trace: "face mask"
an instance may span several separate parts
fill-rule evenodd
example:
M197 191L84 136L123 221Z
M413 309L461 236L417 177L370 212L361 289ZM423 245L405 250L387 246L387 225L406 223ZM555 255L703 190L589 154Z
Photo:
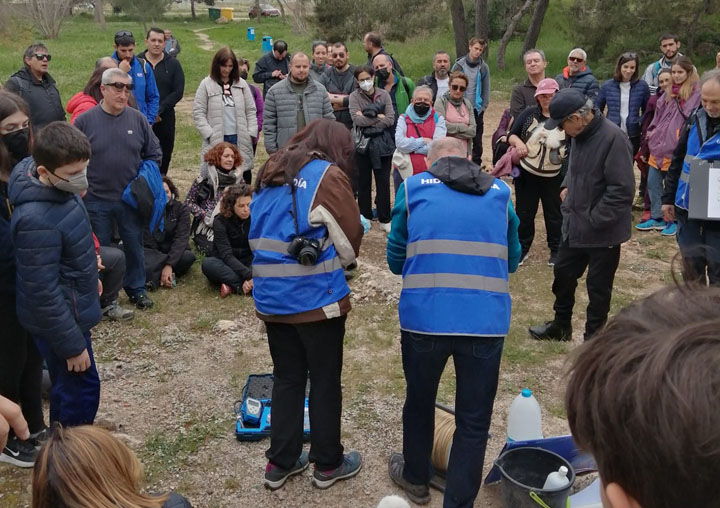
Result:
M385 82L389 77L389 71L386 69L380 69L376 71L376 75L379 77L380 81Z
M66 179L65 179L56 175L53 175L60 179L53 186L58 189L69 193L80 194L88 189L87 170L87 166L84 170Z
M370 91L373 87L373 82L370 78L366 80L360 81L359 84L360 89L366 92Z
M15 164L29 155L29 128L25 128L6 134L1 138L9 153L11 158L11 165Z
M426 115L430 109L430 105L417 103L412 106L415 112L415 113L422 117Z
M246 71L240 71L239 73L239 77L245 80L247 80L248 76L248 72Z

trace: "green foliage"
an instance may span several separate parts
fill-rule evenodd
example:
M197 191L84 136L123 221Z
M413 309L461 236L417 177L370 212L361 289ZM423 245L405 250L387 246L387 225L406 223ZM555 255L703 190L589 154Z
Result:
M131 16L136 16L142 19L152 19L161 18L164 13L172 3L173 0L113 0L112 4L115 9L119 9L123 12Z

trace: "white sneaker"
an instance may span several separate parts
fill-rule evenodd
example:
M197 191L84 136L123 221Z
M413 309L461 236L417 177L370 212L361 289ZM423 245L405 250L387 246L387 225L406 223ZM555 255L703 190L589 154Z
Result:
M391 229L391 222L387 222L389 223L381 223L381 228L388 234L390 233Z

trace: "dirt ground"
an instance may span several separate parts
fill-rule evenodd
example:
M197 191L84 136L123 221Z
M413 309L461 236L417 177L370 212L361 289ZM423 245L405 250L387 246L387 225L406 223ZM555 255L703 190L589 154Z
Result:
M249 443L235 440L233 407L249 374L271 372L272 366L265 337L249 297L233 296L221 301L218 290L206 284L198 262L176 288L151 294L157 305L150 312L138 312L131 323L102 323L94 330L94 341L102 382L102 392L98 423L113 430L135 450L145 467L149 492L160 492L173 489L187 495L196 507L374 507L385 494L403 494L388 478L386 462L390 452L401 450L404 384L400 356L397 302L402 280L388 271L385 259L386 236L375 224L363 241L358 274L351 283L354 309L349 316L345 343L343 435L344 447L362 452L365 466L358 476L324 491L315 490L310 483L310 472L295 477L279 490L271 493L261 486L268 441ZM572 344L538 344L527 338L527 326L552 317L552 269L546 266L548 255L541 214L537 214L537 236L528 262L510 279L514 306L512 328L507 340L483 473L487 472L503 446L509 405L524 386L533 390L543 410L543 429L546 436L568 433L562 401L564 392L563 365L568 353L580 344L587 300L584 284L579 285ZM616 280L612 312L670 282L670 261L676 250L676 242L653 233L635 234L624 247ZM0 507L29 506L30 473L0 464ZM485 116L485 144L489 167L489 139L502 113L504 101L494 100ZM171 173L184 195L197 172L197 166L173 169ZM453 406L454 374L451 364L444 375L438 399ZM498 487L481 488L475 507L500 507ZM179 122L190 123L191 98L186 98L178 107ZM430 508L442 507L442 494L434 490ZM121 304L129 305L123 294Z

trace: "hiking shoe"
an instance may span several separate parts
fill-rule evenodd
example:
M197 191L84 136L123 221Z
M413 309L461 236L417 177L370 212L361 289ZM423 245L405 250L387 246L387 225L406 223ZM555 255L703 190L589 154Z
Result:
M117 321L123 321L132 320L134 317L134 313L131 309L126 309L120 306L117 300L113 300L108 306L102 308L102 319L106 320Z
M648 231L655 230L662 231L665 227L664 221L660 220L652 219L652 218L644 222L640 223L635 226L637 230L642 231Z
M7 440L8 441L0 456L0 462L5 462L23 468L30 468L34 466L34 462L38 452L32 444L28 441L21 441L15 436Z
M220 290L220 294L221 298L225 298L233 293L233 290L229 285L225 284L221 284Z
M39 450L42 446L48 439L49 435L49 430L47 427L43 427L43 429L35 433L31 433L30 437L27 441L32 445L33 445L36 450Z
M336 469L325 471L319 471L315 466L312 479L312 483L316 488L323 489L327 489L339 480L346 479L354 476L359 472L362 467L362 459L360 453L355 450L344 455L343 463Z
M306 451L302 451L300 456L296 462L295 466L290 469L284 469L269 462L266 466L264 478L264 483L265 487L274 490L278 489L283 486L289 477L300 473L306 470L309 465L308 453Z
M527 253L521 256L521 260L519 261L518 266L523 266L523 264L527 261L529 257L529 253Z
M665 228L661 231L661 235L666 236L675 236L677 231L677 225L673 222L666 224Z
M548 261L548 266L553 267L555 266L557 258L557 252L552 252L552 250Z
M381 228L388 234L390 233L391 229L391 222L386 222L388 223L381 223Z
M536 340L563 341L570 341L572 338L572 330L571 326L562 326L553 320L547 322L542 325L536 325L529 328L530 337Z
M136 307L141 310L146 310L151 308L154 304L152 300L148 297L146 293L142 293L134 295L128 297L131 303L135 304Z
M404 456L400 453L392 453L388 461L388 470L390 478L400 487L402 488L409 499L416 504L421 505L429 503L431 499L429 488L427 485L422 485L412 484L403 478L404 462Z

